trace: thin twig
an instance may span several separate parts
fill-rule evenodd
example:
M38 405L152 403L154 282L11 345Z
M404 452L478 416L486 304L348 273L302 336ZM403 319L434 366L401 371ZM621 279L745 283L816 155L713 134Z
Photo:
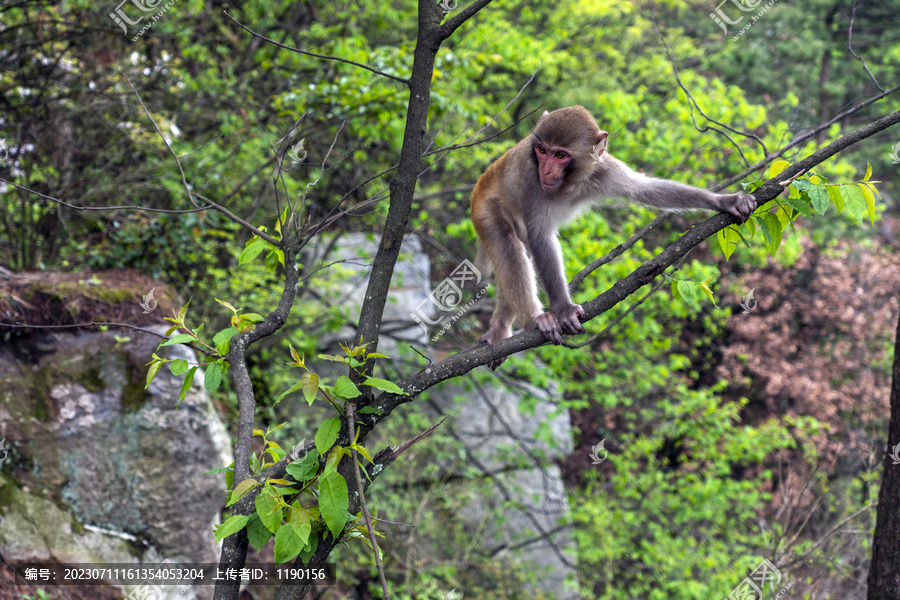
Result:
M180 173L183 185L188 195L191 204L199 208L199 206L195 200L188 184L179 158L164 134L163 134L155 120L151 115L149 110L143 102L138 92L129 79L125 74L120 71L118 72L131 88L148 118L151 122L174 159L176 163Z
M641 305L654 293L662 287L665 281L661 280L653 285L649 291L620 315L611 322L601 331L591 336L582 342L575 344L564 342L564 346L575 349L589 345L594 347L594 344L604 337L609 331Z
M739 145L726 133L718 128L706 126L700 127L697 122L694 113L694 105L703 118L710 122L714 123L731 132L756 141L761 146L764 156L768 151L763 141L759 136L732 128L726 124L712 118L704 112L697 101L683 83L676 65L675 58L667 41L660 32L657 26L654 8L653 22L654 28L660 40L664 45L677 82L682 91L687 95L692 118L695 128L700 132L711 130L715 131L729 140L733 146L737 149L746 165L749 166L749 162Z
M228 18L240 27L255 37L261 39L281 48L302 54L326 60L331 60L360 67L374 73L407 85L409 84L409 79L395 76L390 74L357 62L339 57L315 53L303 50L283 44L260 34L248 28L239 22L226 11L222 11Z
M77 210L92 211L132 210L171 214L180 214L200 212L214 208L210 205L206 206L202 206L192 209L175 210L171 209L160 209L141 206L118 205L107 207L95 207L75 205L56 198L52 197L0 177L0 182L7 184L63 206Z
M423 157L432 155L440 152L461 149L474 146L479 145L497 137L505 133L519 124L539 110L544 106L540 105L529 112L509 126L494 134L477 141L469 143L464 143L456 144L436 149L426 154L423 154Z
M798 136L782 148L768 155L758 163L749 167L740 173L711 188L712 192L724 189L741 180L748 175L764 167L771 162L782 156L789 150L813 138L820 132L828 128L833 124L844 119L865 107L878 101L883 98L900 90L900 84L840 113L836 114L826 121L818 125L806 133Z
M250 231L255 235L260 238L279 248L283 248L282 242L269 235L233 213L231 211L207 198L201 194L197 193L196 196L208 203L209 206L223 214L234 222L239 224Z
M372 524L372 518L367 506L364 493L364 488L361 475L359 468L359 457L356 449L351 446L352 459L361 509L364 517L372 545L377 569L382 586L385 600L389 600L389 593L382 563L379 548ZM355 425L354 421L355 404L352 402L347 402L345 406L348 428L348 434L352 444L355 444Z
M657 217L651 222L640 229L630 238L625 242L619 245L604 256L595 260L580 271L572 280L569 285L570 290L578 287L584 280L587 276L600 267L612 261L634 245L639 240L643 238L647 233L668 218L672 213L663 213Z
M853 57L861 61L862 65L877 89L882 92L885 91L879 84L867 65L866 60L855 53L852 48L852 36L855 12L858 3L854 0L851 11L848 33L848 50Z

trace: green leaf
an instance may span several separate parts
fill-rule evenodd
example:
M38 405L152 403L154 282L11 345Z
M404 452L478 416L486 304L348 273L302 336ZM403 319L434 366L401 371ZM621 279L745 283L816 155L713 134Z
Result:
M215 529L215 537L217 542L239 531L245 527L249 521L249 517L244 515L233 515Z
M682 298L678 290L678 281L674 280L673 279L671 286L672 295L674 300L682 300Z
M247 525L247 533L250 544L259 552L272 536L271 532L263 525L257 513L255 513L250 517L250 521Z
M172 345L185 343L192 342L196 340L195 336L188 334L179 334L170 338L159 345L161 347Z
M298 555L305 545L305 541L301 541L299 536L295 532L293 528L290 524L285 524L280 527L275 535L274 552L275 563L280 564L289 561Z
M864 195L858 185L844 185L840 187L841 195L845 202L849 214L861 224L866 213L866 200Z
M187 372L189 368L189 365L187 361L182 359L174 359L170 364L170 370L174 376L179 376Z
M709 299L714 305L714 306L718 307L715 300L712 290L708 286L706 282L702 282L698 284L700 289L706 294ZM372 462L370 458L370 462Z
M838 188L842 186L835 186L831 185L827 187L827 191L830 198L837 208L839 213L842 212L845 206L845 203Z
M299 482L305 482L313 479L317 474L319 466L320 454L317 449L313 448L303 459L290 463L286 468L287 473Z
M234 504L252 490L256 488L259 484L255 479L249 478L243 481L235 487L227 504L226 503L226 508Z
M323 476L328 473L337 469L338 464L343 456L350 453L349 450L339 446L333 449L329 454L326 460L326 463L323 469Z
M371 386L382 391L399 395L409 395L393 382L378 378L370 377L363 382L363 385Z
M776 215L769 213L765 213L761 220L762 228L766 241L766 247L768 252L774 256L780 247L782 240L782 224Z
M195 374L198 368L199 367L195 366L190 368L190 369L185 376L180 392L179 397L179 402L185 400L186 394L190 389L192 385Z
M683 300L688 303L694 304L697 302L696 291L696 284L688 281L678 281L677 285L678 291Z
M767 176L767 179L770 179L781 173L784 169L790 166L790 162L780 159L775 161L770 165Z
M831 204L828 192L828 188L826 186L814 185L809 188L808 192L812 205L816 212L822 215L826 213L829 206Z
M300 460L296 460L288 465L286 469L289 474L295 479L301 483L314 478L319 470L319 451L314 448Z
M321 455L330 449L337 439L341 425L341 419L336 417L328 419L322 423L315 435L315 445Z
M740 238L738 229L734 225L730 225L725 228L718 231L717 236L720 246L727 261L736 249Z
M277 248L273 248L266 254L265 263L267 269L274 271L279 264L284 268L284 255L283 251Z
M319 479L319 508L323 519L334 537L338 537L346 524L348 516L349 502L348 489L346 481L338 472L332 472Z
M867 209L871 224L874 226L875 214L875 197L869 184L858 184L861 189L865 199Z
M777 218L781 226L782 232L791 224L794 213L793 209L789 207L784 204L779 205L774 214Z
M227 472L233 472L233 465L230 466L217 468L210 470L206 472L201 475L202 476L213 474L217 474Z
M231 338L235 335L239 333L239 330L234 327L230 327L219 332L213 337L213 341L220 356L226 356L229 350Z
M863 181L868 181L870 178L872 174L872 168L871 164L867 163L867 168L864 176Z
M155 360L151 362L149 368L146 382L145 389L147 389L165 361L161 359L159 360Z
M337 380L334 386L334 392L337 397L344 399L350 399L355 398L361 395L361 393L355 384L346 376L341 375Z
M255 500L255 504L257 512L263 524L270 532L275 533L281 525L282 521L282 509L280 505L280 497L275 490L267 485L257 496Z
M801 192L807 192L811 185L812 185L810 181L806 179L796 179L790 184L795 188Z
M220 385L222 378L222 367L217 363L213 363L208 366L205 372L204 384L207 391L214 392Z
M220 299L216 298L216 301L236 314L239 310L236 308L231 304L227 302L219 300Z
M239 265L243 265L246 263L252 262L263 250L267 248L268 243L260 238L254 237L246 245L239 258Z
M308 563L312 557L316 550L319 542L319 537L317 532L313 532L306 546L300 554L300 558L304 563Z
M311 407L318 393L319 385L319 377L317 374L309 373L305 373L301 378L301 386L306 400Z
M382 414L379 410L372 406L365 406L358 411L359 414L371 414L380 415Z
M274 404L277 404L288 395L298 390L302 389L302 382L298 382L293 385L287 390L277 397Z
M809 203L805 200L801 198L787 198L786 201L787 204L798 211L805 216L811 217L813 213Z
M305 509L298 506L292 506L290 513L290 524L296 534L302 541L303 547L307 544L311 531L311 520L309 512Z
M357 444L352 444L350 449L353 449L366 458L370 463L374 462L371 457L367 450L364 446Z
M319 359L342 363L347 364L349 359L341 356L335 355L318 355Z

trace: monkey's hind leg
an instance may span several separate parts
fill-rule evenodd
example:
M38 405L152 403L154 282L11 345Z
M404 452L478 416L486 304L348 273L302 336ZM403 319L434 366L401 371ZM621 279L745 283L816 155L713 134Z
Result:
M496 306L488 329L481 337L479 343L484 344L492 344L512 336L512 322L514 318L514 314L510 305L504 301L502 295L498 293ZM504 361L505 357L492 361L489 365L492 370L496 370Z
M493 344L511 336L513 323L518 321L521 326L528 327L535 315L539 315L541 310L537 295L535 273L524 244L512 231L507 231L505 235L497 236L495 243L484 244L483 249L493 267L495 281L497 288L497 303L488 330L481 338L481 343ZM496 369L506 358L491 362L491 368Z

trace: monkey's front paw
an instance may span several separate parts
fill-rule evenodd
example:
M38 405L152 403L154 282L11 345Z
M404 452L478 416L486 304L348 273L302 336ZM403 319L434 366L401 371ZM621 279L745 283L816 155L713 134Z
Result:
M742 191L732 194L726 196L726 200L721 208L722 211L730 214L738 218L741 223L745 222L753 212L757 205L755 197L751 194Z
M534 317L529 329L539 329L546 339L555 345L562 345L562 329L559 322L554 314L545 312Z
M563 332L567 334L580 334L585 333L585 329L580 322L586 320L586 315L582 307L577 304L569 304L554 311Z

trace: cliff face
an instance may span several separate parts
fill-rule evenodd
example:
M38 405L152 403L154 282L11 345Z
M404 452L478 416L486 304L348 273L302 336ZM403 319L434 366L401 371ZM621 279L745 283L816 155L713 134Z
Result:
M165 558L175 561L212 562L218 559L212 531L225 495L220 477L202 476L203 472L231 463L229 436L198 378L182 403L177 402L181 383L164 368L148 389L144 390L147 362L160 338L136 331L129 334L79 332L24 336L0 348L0 431L8 451L0 476L0 555L6 562L47 559L65 562L159 562ZM196 362L196 356L183 345L163 349L169 356Z

